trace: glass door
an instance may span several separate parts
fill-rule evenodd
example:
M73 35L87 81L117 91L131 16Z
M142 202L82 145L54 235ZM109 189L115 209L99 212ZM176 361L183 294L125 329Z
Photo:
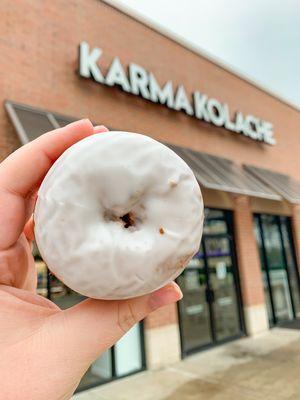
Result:
M254 220L255 232L260 254L261 266L262 270L265 294L267 308L270 326L276 325L277 323L294 319L299 313L299 279L296 265L289 218L280 216L256 214Z
M208 259L210 286L214 294L214 300L212 305L214 316L215 340L220 341L238 335L240 332L240 323L238 309L238 303L236 287L231 258L230 256L221 256L219 257L212 257Z
M184 351L189 352L197 348L211 343L212 339L210 316L210 307L207 301L207 289L208 281L206 268L204 262L203 249L202 245L199 251L190 262L188 266L178 278L177 282L181 288L184 295L183 299L179 303L181 331L181 335L184 345Z
M227 211L211 209L205 209L205 219L202 243L199 251L190 262L188 266L177 280L184 294L183 298L179 303L179 312L183 355L205 346L220 342L239 336L243 332L242 321L241 303L234 252L231 217L231 212Z

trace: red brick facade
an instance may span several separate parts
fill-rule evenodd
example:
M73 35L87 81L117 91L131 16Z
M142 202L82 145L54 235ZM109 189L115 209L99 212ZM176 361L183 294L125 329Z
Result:
M178 321L178 317L177 306L176 304L172 304L167 306L166 306L150 314L148 318L145 321L145 325L146 329L150 329L155 328L161 326L177 323Z
M253 226L253 218L250 206L250 199L245 196L234 196L234 218L235 238L238 261L242 295L244 306L256 305L264 302L264 296L260 261Z
M3 0L1 4L0 34L2 39L0 46L1 57L0 61L1 79L0 83L1 103L7 99L77 117L87 117L116 129L144 132L156 138L229 158L234 160L262 166L295 176L300 169L298 133L300 129L300 113L294 109L204 58L197 55L171 40L98 0L70 0L67 6L59 1L43 2L36 0L16 0L13 8L8 0ZM246 114L250 113L273 123L277 145L270 146L256 142L188 116L123 92L116 88L107 87L81 78L76 74L79 43L84 40L102 49L101 65L104 73L114 56L118 56L124 65L133 62L143 66L154 74L161 84L171 79L175 85L183 84L189 93L196 89L229 104L231 110L239 110ZM2 158L18 144L10 131L5 111L1 106L0 123Z

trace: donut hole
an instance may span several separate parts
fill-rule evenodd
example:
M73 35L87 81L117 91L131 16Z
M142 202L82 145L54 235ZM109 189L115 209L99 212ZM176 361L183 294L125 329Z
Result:
M131 212L130 212L120 217L120 220L122 220L124 225L124 229L125 227L126 229L130 227L135 226L136 220L134 214Z
M126 229L131 228L135 230L138 229L138 225L142 222L140 218L133 212L131 211L127 213L122 216L117 215L111 211L106 210L104 214L104 217L105 221L110 222L116 222L120 224Z

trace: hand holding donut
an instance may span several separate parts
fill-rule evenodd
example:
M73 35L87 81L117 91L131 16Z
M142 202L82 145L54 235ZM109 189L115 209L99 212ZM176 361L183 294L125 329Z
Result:
M70 399L81 378L92 362L103 352L121 338L128 329L155 309L179 300L183 294L175 283L171 283L152 293L125 300L102 300L88 299L69 309L62 311L52 302L36 294L37 276L33 258L31 253L32 247L31 243L34 238L32 215L37 191L44 177L57 158L68 148L77 142L91 135L97 135L108 131L102 126L94 128L89 120L82 120L46 134L19 149L0 164L0 346L1 399L10 400L39 400L46 397L52 400Z

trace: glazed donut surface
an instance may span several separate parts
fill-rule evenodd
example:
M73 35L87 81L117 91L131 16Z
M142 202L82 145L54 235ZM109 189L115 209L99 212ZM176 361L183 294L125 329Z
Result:
M198 251L202 233L203 215L203 203L200 189L192 171L182 159L166 146L144 135L126 132L112 132L93 135L73 145L56 161L47 174L40 188L34 214L36 241L41 254L51 272L72 289L86 296L101 299L119 299L137 296L154 291L177 277L194 254Z

